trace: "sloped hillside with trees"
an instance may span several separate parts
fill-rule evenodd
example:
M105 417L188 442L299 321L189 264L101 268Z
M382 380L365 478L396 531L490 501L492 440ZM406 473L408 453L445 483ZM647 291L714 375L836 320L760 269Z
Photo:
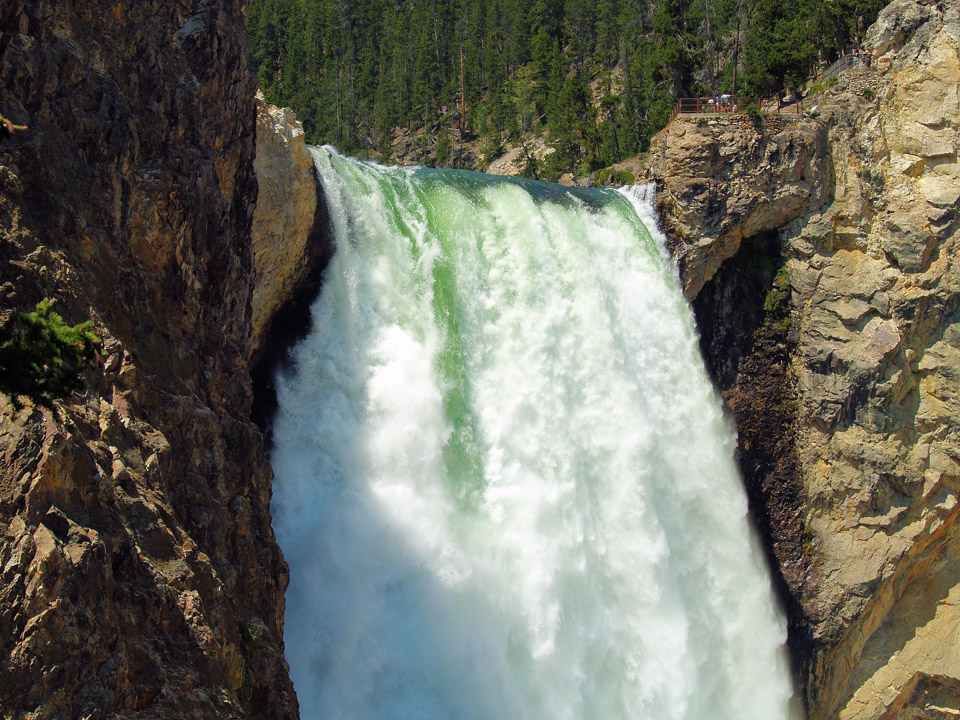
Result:
M552 150L544 160L527 153L524 174L555 180L563 171L583 175L645 150L651 137L667 123L675 98L734 92L755 97L774 95L805 80L822 64L851 49L885 3L881 0L344 0L253 0L246 17L261 86L269 103L293 107L302 119L310 143L332 143L345 152L391 161L398 133L414 133L423 162L439 166L483 166L510 146L538 138ZM457 151L467 143L481 150L473 156Z

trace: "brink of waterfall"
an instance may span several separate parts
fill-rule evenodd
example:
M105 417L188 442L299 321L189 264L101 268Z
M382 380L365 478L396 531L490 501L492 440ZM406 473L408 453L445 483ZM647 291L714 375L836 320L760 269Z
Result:
M378 167L321 148L313 150L335 228L337 248L313 311L314 330L293 352L294 364L277 379L279 410L274 426L274 527L291 570L284 639L303 718L355 720L787 720L792 692L784 643L786 631L748 521L746 501L733 459L734 441L700 359L692 320L644 193L562 188L551 184L458 171Z

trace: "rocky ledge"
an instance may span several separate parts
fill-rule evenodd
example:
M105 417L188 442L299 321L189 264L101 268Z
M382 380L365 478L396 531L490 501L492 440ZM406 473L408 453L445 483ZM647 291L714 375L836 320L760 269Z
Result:
M686 296L692 300L726 260L737 253L743 239L774 229L802 215L810 206L819 207L828 199L830 172L826 125L799 115L768 115L759 123L746 114L694 119L679 117L653 139L648 159L650 174L659 181L658 205L673 252L680 265Z
M695 297L705 352L739 426L741 464L790 616L792 645L811 720L956 717L960 712L955 690L960 680L960 572L957 565L960 474L960 282L957 237L960 189L959 7L925 0L893 0L866 36L880 70L850 73L819 99L818 118L768 118L754 128L749 121L674 122L654 143L650 167L661 182L663 218L682 268L687 295Z

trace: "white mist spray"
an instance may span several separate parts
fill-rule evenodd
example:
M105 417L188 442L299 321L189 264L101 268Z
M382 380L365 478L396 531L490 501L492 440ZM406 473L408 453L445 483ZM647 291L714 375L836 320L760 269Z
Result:
M303 718L463 720L774 720L787 717L791 691L783 646L785 630L748 525L745 500L732 459L732 442L698 354L692 320L671 269L650 230L649 200L610 191L581 191L461 172L380 168L320 149L315 154L335 226L338 248L313 311L315 330L295 351L295 369L277 380L280 406L275 425L275 529L291 569L284 638Z

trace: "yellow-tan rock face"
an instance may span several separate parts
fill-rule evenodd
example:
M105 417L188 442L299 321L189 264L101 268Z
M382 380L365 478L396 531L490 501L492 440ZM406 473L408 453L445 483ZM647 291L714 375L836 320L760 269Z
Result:
M960 286L958 232L960 221L960 96L960 7L955 3L894 0L867 35L879 72L851 72L820 102L816 118L775 125L760 134L743 125L674 123L654 145L653 169L662 178L664 222L675 240L688 295L693 297L747 236L773 228L791 291L790 366L782 381L793 384L797 414L790 431L803 495L798 521L803 523L806 576L784 572L809 635L800 663L811 720L862 720L960 716L957 694L942 690L960 683L960 525ZM930 706L934 684L940 706Z
M677 119L653 139L650 153L652 173L662 182L658 202L681 269L685 295L692 300L723 263L738 251L742 239L762 231L776 229L826 200L828 167L826 152L826 131L823 124L798 116L772 116L760 127L745 115L730 115L707 120Z
M957 524L960 446L960 276L957 271L960 122L957 8L900 0L888 6L868 36L881 72L874 101L842 118L850 123L831 132L836 182L834 201L787 239L796 254L788 263L801 318L798 372L804 412L798 445L809 502L808 521L819 542L820 590L810 604L823 645L811 674L811 718L873 719L882 714L916 672L960 678L960 654L958 650L960 574L955 560L960 541Z
M312 269L312 251L311 244L318 208L318 186L312 156L306 146L303 128L291 109L273 107L264 101L262 94L257 93L257 131L255 169L259 190L253 218L252 237L255 277L252 304L253 353L257 354L266 336L268 326L277 313L294 295Z

